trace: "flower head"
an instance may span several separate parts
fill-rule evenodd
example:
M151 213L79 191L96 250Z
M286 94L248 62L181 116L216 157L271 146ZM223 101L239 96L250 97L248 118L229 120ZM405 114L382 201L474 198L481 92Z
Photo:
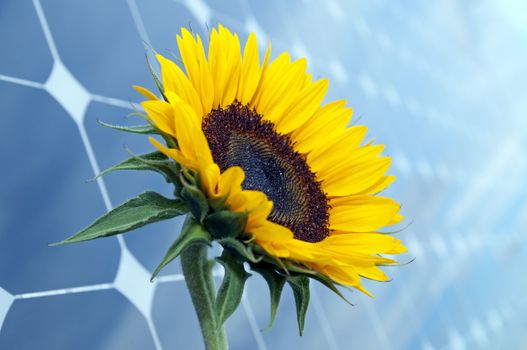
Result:
M306 72L306 59L292 60L286 51L270 62L270 45L261 63L255 34L250 34L242 53L239 38L223 26L212 29L207 55L200 36L183 29L177 39L183 67L160 55L156 56L161 67L162 100L142 87L135 88L149 99L141 103L154 126L177 143L177 147L167 147L152 138L152 142L160 151L197 175L199 188L212 203L222 197L222 205L212 210L247 213L246 224L238 238L248 241L262 250L263 254L294 266L319 273L340 284L352 286L368 294L362 286L360 276L385 282L388 278L377 266L396 262L378 254L397 254L407 251L400 241L392 236L375 232L383 227L401 222L400 205L393 200L379 195L395 178L385 174L390 165L390 158L381 156L383 145L361 144L367 129L363 126L347 127L352 113L343 100L322 104L328 87L327 79L315 80Z

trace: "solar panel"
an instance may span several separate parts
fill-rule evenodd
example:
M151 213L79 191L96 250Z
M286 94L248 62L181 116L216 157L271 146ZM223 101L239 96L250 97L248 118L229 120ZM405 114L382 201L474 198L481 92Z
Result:
M253 30L263 45L271 39L275 54L287 49L295 57L307 57L312 75L330 78L329 100L346 98L354 110L353 122L369 126L369 137L387 145L386 153L394 158L391 172L399 178L388 192L400 202L410 225L398 235L410 247L406 266L388 271L393 279L387 284L365 281L376 299L351 292L352 308L318 285L312 288L312 306L308 312L304 336L298 337L292 293L285 291L274 327L265 331L269 315L266 283L254 275L250 280L240 308L226 324L232 348L377 349L457 349L518 348L526 341L521 317L527 308L522 271L526 251L525 148L525 99L526 47L525 5L512 1L501 3L487 1L471 4L450 0L431 2L350 1L257 1L171 0L110 2L98 0L88 2L7 0L0 3L0 97L1 105L0 154L2 165L0 228L0 349L194 349L202 347L200 330L177 262L170 265L153 284L149 282L150 273L178 233L182 223L179 219L154 224L120 237L49 249L47 243L58 241L120 202L149 188L168 195L171 191L161 179L149 174L112 174L94 181L84 181L126 157L128 149L137 154L152 150L145 137L125 135L101 127L96 119L122 124L140 100L130 85L153 86L143 57L156 51L166 54L177 52L175 35L183 25L206 37L208 29L221 22L245 38Z

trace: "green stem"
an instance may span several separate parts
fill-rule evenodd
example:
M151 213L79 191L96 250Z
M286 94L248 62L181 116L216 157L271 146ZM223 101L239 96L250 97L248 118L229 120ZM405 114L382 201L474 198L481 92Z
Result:
M215 310L215 298L216 290L212 275L212 263L207 258L207 245L196 244L190 246L182 252L180 256L183 273L198 318L202 333L206 350L224 350L228 349L227 337L223 326L218 326L217 316Z

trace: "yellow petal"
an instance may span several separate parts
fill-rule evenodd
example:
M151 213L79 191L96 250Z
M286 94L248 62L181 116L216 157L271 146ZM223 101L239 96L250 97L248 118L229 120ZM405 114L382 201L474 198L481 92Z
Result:
M338 137L329 140L323 145L313 150L307 154L307 161L310 167L314 172L318 171L323 167L329 164L336 164L338 157L342 154L350 154L351 152L359 147L367 131L367 127L363 126L352 126ZM339 150L339 152L334 152L334 150Z
M220 171L218 165L214 163L205 164L200 162L199 168L200 178L202 187L204 188L209 198L217 198L218 190L218 184L220 177Z
M204 115L208 114L212 108L214 97L214 89L212 76L210 70L205 54L204 48L200 36L196 34L196 40L194 37L187 29L183 28L181 36L177 35L177 41L181 57L187 73L194 87L200 98Z
M237 99L241 104L246 105L252 98L258 85L260 78L261 70L259 62L259 56L256 36L251 32L246 43L244 50L243 62L242 67L237 94Z
M239 171L237 174L232 175L236 177L236 181L240 181L239 188L237 185L234 191L231 187L231 192L228 198L227 203L230 210L237 212L246 212L249 214L246 226L246 232L253 233L252 230L264 225L268 225L267 218L271 212L273 203L269 201L267 197L263 192L248 190L241 190L241 180Z
M330 229L337 230L341 230L353 232L371 232L387 225L394 217L398 212L400 208L399 204L390 198L375 196L349 196L330 200L330 214L329 221Z
M167 97L171 102L175 117L174 119L176 131L176 136L180 150L185 157L198 161L201 164L200 169L206 169L209 165L213 163L212 155L206 139L194 110L185 102L174 95L167 93Z
M391 221L386 225L390 226L388 225L394 225L402 221L403 219L404 221L404 216L400 214L398 214L394 216Z
M326 79L322 79L303 88L294 99L289 102L289 107L282 112L283 116L278 121L276 127L279 132L283 134L287 134L302 126L314 113L319 108L328 88L328 82Z
M257 242L266 252L272 256L279 258L288 258L290 254L289 248L288 250L286 246L285 246L272 241L265 241L261 242ZM260 236L264 236L265 232L264 232L260 234Z
M391 175L387 176L384 176L380 178L377 182L370 187L358 193L359 194L369 195L373 194L377 194L379 193L388 187L396 178L395 176Z
M390 158L384 157L370 160L361 164L361 166L355 169L349 169L348 171L334 174L326 179L322 182L322 189L329 197L340 196L346 196L355 194L363 191L379 181L389 168L391 162Z
M227 195L234 196L241 191L241 185L244 181L245 175L242 169L238 166L234 166L227 169L226 171L222 173L218 183L218 197L222 197Z
M336 252L341 252L345 254L357 253L368 254L397 254L406 252L406 249L400 240L390 235L375 233L350 233L346 234L332 235L324 239L321 244L325 249Z
M277 124L282 118L286 117L285 112L292 104L297 97L304 85L304 78L307 65L307 60L303 58L289 64L278 74L274 80L269 81L267 87L269 94L265 95L269 98L264 102L264 95L262 98L261 112L264 116L264 118Z
M176 136L175 128L174 123L174 119L172 107L167 102L159 100L149 100L141 102L141 105L146 112L149 118L158 129L167 134L172 136Z
M280 75L280 72L284 71L285 67L290 63L290 55L286 52L284 52L275 58L267 67L264 62L263 70L260 82L256 92L252 100L251 104L256 108L259 113L263 113L266 111L262 107L262 96L268 95L270 93L269 88L273 79L277 79Z
M318 245L300 240L296 239L292 239L286 243L286 245L290 251L290 257L295 260L303 262L314 262L319 263L330 262L330 257L327 252Z
M149 90L143 87L135 85L133 85L133 88L149 100L158 100L157 96Z
M334 152L339 154L331 156L332 161L321 162L313 164L312 169L317 172L317 177L321 179L326 179L334 175L352 171L362 167L369 162L376 159L381 159L376 157L384 150L384 145L367 145L346 153ZM317 167L314 164L323 164L323 166Z
M167 92L173 92L194 109L196 115L201 117L203 113L201 102L197 93L192 84L179 67L172 61L166 58L161 55L157 54L156 57L160 63L163 86L165 91L165 95L168 98Z
M333 265L327 265L319 268L323 273L338 283L351 286L361 291L371 297L373 297L373 295L363 287L362 287L359 275L353 268L349 267L345 267Z
M230 65L226 73L226 81L221 102L221 106L225 107L229 105L233 102L236 97L239 81L242 64L240 43L237 34L232 34L227 30L223 28L227 32L225 34L230 42L230 49L227 56L227 61ZM223 29L220 27L220 31Z
M240 44L237 35L233 35L224 27L220 24L217 31L214 27L211 33L208 56L209 60L209 65L212 76L214 80L214 99L213 108L224 107L233 102L236 95L238 85L241 62Z
M293 98L297 95L303 84L307 63L305 59L301 59L289 64L290 59L287 52L282 60L281 57L274 60L279 62L275 66L273 61L263 76L263 87L261 96L257 107L257 111L262 114L264 119L268 120L274 123L278 122L283 116L283 112L290 106Z
M354 252L344 247L336 247L334 246L330 248L325 249L332 258L333 264L337 264L343 267L350 266L348 267L364 266L387 265L391 265L397 263L395 260L378 255Z
M281 225L268 221L267 221L262 225L254 228L250 231L254 236L257 243L261 245L265 243L272 245L274 249L282 251L287 251L287 256L289 256L291 249L287 249L287 245L283 242L290 242L293 238L293 233L287 228Z
M320 147L344 133L352 114L352 110L345 107L345 101L339 100L325 105L319 109L315 113L304 125L293 133L292 137L296 142L295 148L302 153L307 153Z
M152 144L160 151L168 157L175 160L176 162L180 164L184 167L190 169L198 169L198 163L194 160L184 157L179 150L167 148L160 143L154 138L150 137L149 139Z
M259 97L261 96L261 92L264 87L263 81L263 77L269 67L268 65L272 48L271 44L269 41L267 50L260 71L259 81L258 82L257 87L249 103L250 108L255 108L255 107L258 103Z
M271 212L273 207L273 202L267 199L261 201L259 205L252 210L248 218L247 226L247 230L250 232L252 228L261 226L267 222L267 219Z
M390 279L379 267L373 266L358 266L360 267L355 267L355 269L360 276L373 280L378 281L385 282L390 280Z
M251 211L258 207L263 203L267 201L265 194L259 191L249 190L245 190L229 198L229 204L234 211Z

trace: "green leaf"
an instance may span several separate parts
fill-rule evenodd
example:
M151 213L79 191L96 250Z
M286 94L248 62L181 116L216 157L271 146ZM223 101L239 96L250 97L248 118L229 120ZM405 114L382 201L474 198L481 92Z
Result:
M188 211L184 202L178 199L168 199L155 192L147 191L113 209L76 234L60 242L52 244L52 246L95 239L114 235L135 229L151 223L175 217L183 214Z
M259 263L263 258L262 256L256 257L253 252L252 247L246 245L239 240L231 237L228 237L217 240L224 248L230 249L234 251L247 260L253 263Z
M190 211L195 218L201 223L204 219L208 213L209 209L209 205L207 200L205 196L197 187L184 185L181 191L181 197L185 200Z
M140 134L158 134L158 132L153 125L149 124L133 126L127 126L115 125L103 122L104 121L97 120L99 124L109 128L121 131Z
M236 309L240 303L243 294L245 282L250 275L250 274L246 272L242 263L236 259L236 257L226 250L224 250L221 256L217 260L223 265L225 272L223 280L216 297L216 304L217 326L220 328L227 319Z
M299 275L297 276L291 276L287 277L287 281L293 291L294 296L296 305L298 323L300 336L302 335L304 327L305 320L305 316L308 308L310 296L309 279L305 276Z
M277 310L280 300L283 287L286 281L286 277L278 273L272 268L268 268L255 266L251 266L251 269L259 273L266 281L268 285L270 294L270 321L266 329L268 329L272 327L274 323Z
M164 267L180 255L185 250L192 245L196 244L211 245L211 236L200 224L191 219L187 218L180 234L168 250L160 263L156 268L151 277L152 282L155 278Z
M216 212L209 215L204 219L204 223L209 231L214 237L219 238L232 237L236 237L242 233L245 228L247 221L247 214L243 212L235 212L227 210L221 210L223 211Z

